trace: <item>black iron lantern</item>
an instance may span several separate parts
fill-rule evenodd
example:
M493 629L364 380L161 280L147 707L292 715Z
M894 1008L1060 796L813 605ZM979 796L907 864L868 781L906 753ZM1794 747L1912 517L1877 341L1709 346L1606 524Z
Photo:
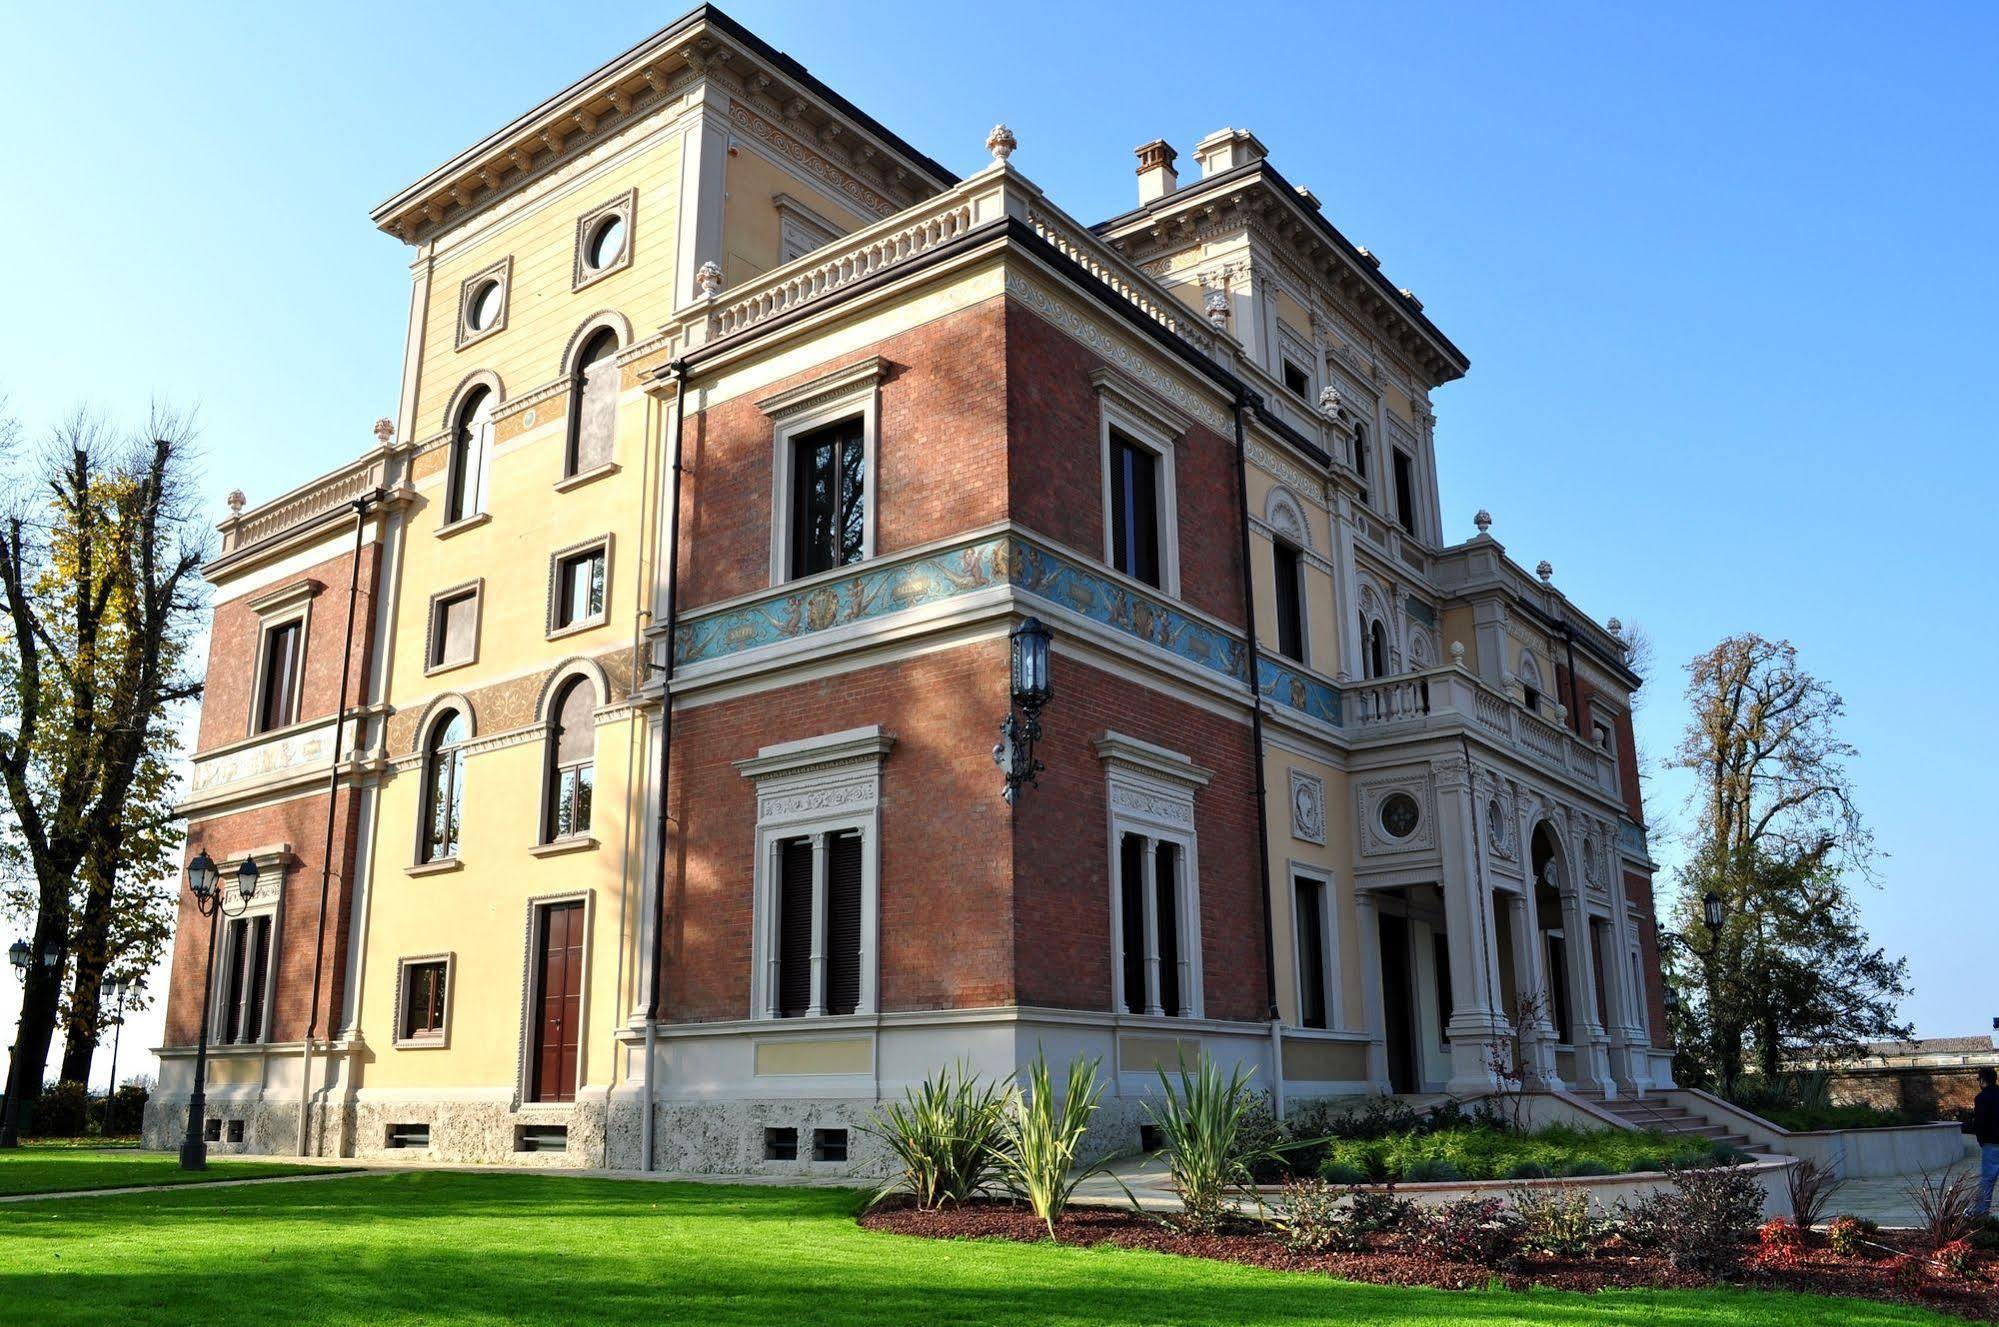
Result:
M1050 657L1051 631L1035 617L1029 616L1021 621L1010 633L1012 681L1012 697L1016 705L1030 713L1037 712L1046 705L1052 696Z
M1723 919L1722 900L1717 893L1710 891L1704 895L1702 902L1704 925L1712 932L1717 932L1721 928Z
M40 957L42 968L53 971L59 966L62 956L62 951L58 942L52 939L43 943Z
M1678 1012L1680 1001L1678 990L1674 984L1668 982L1663 985L1662 996L1662 1004L1666 1013L1670 1016Z
M24 980L32 953L32 947L26 939L18 939L9 947L9 961L17 977Z
M187 865L186 874L189 887L199 904L206 905L214 892L219 874L215 865L204 849Z
M1035 617L1025 617L1010 633L1011 700L1013 704L1001 725L1001 739L993 749L993 759L1003 772L1002 796L1010 806L1015 804L1021 785L1035 783L1037 773L1046 767L1034 755L1034 747L1041 735L1039 715L1052 696L1050 651L1051 631Z
M239 867L237 873L237 882L240 898L246 905L255 897L259 875L259 870L254 860L246 858Z

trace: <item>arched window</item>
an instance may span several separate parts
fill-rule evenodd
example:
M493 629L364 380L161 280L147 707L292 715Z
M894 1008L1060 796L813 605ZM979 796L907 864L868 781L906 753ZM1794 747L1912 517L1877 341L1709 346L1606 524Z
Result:
M1540 704L1542 679L1536 662L1531 654L1522 651L1518 677L1523 689L1523 703L1530 712L1538 713Z
M1366 625L1366 668L1368 678L1379 678L1388 674L1388 653L1386 632L1382 620L1376 619Z
M585 835L589 832L594 781L595 697L588 680L577 678L567 683L552 706L553 720L548 742L547 806L545 816L545 840L550 841Z
M456 859L459 850L465 753L464 744L470 732L463 712L448 709L434 720L425 747L423 767L423 826L420 857L424 863Z
M618 348L617 333L606 327L591 336L576 358L572 379L566 475L580 474L608 464L612 461L619 372L614 356Z
M483 513L486 509L488 479L493 441L494 393L482 385L473 389L465 398L454 421L447 481L447 523L455 523Z

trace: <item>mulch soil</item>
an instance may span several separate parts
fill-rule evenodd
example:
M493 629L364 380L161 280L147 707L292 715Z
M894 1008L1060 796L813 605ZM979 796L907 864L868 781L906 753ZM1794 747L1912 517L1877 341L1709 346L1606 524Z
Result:
M1316 1273L1369 1284L1479 1290L1497 1283L1514 1290L1539 1287L1587 1293L1614 1288L1698 1288L1715 1284L1710 1277L1675 1267L1659 1252L1610 1242L1587 1258L1560 1258L1524 1253L1497 1267L1443 1261L1414 1251L1399 1236L1378 1236L1369 1252L1297 1253L1255 1223L1242 1220L1215 1234L1188 1233L1162 1217L1126 1209L1075 1207L1055 1223L1060 1243L1084 1246L1110 1245L1233 1262L1274 1270ZM1903 1303L1979 1321L1999 1321L1999 1257L1981 1252L1969 1277L1952 1277L1933 1269L1915 1294L1893 1284L1887 1267L1897 1253L1917 1249L1917 1240L1905 1232L1884 1232L1869 1239L1875 1247L1865 1256L1841 1257L1816 1236L1790 1267L1776 1268L1755 1265L1753 1244L1744 1248L1744 1268L1727 1283L1747 1287ZM983 1201L937 1212L886 1204L859 1218L865 1228L910 1236L945 1239L980 1238L1043 1243L1048 1229L1023 1206Z

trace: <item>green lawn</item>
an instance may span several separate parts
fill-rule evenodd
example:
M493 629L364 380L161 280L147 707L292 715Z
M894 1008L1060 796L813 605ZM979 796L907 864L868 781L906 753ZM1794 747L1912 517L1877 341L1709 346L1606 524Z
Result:
M1141 1252L987 1242L936 1242L862 1231L851 1220L857 1197L843 1191L720 1187L509 1174L394 1172L299 1184L70 1199L0 1206L0 1303L36 1324L92 1323L309 1324L785 1324L1255 1324L1337 1322L1420 1324L1685 1324L1703 1326L1941 1324L1944 1319L1878 1306L1741 1292L1623 1293L1593 1297L1397 1290Z
M0 1196L265 1177L313 1172L324 1168L253 1160L211 1159L205 1171L181 1171L176 1153L141 1153L134 1149L81 1147L71 1144L26 1144L18 1149L0 1154Z

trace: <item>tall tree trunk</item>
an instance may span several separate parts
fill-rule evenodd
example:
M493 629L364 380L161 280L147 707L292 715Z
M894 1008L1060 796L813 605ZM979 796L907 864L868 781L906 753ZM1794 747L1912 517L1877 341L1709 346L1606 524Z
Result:
M32 952L25 976L22 1005L8 1071L8 1100L2 1118L8 1129L0 1129L0 1134L13 1133L3 1141L11 1143L27 1132L30 1113L41 1092L45 1066L54 1035L63 978L61 963L53 969L43 967L40 956L52 941L58 945L67 922L60 904L53 912L45 906L38 915L31 943Z
M91 1066L99 1041L102 978L109 963L116 869L122 835L113 825L93 845L83 870L87 889L71 947L75 968L60 1080L88 1083Z

